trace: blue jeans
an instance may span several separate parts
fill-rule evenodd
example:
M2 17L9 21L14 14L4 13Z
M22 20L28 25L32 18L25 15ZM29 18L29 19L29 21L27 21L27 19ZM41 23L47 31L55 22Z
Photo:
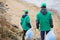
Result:
M45 31L41 31L41 40L44 40L45 34L45 32L46 32L46 35L49 31Z

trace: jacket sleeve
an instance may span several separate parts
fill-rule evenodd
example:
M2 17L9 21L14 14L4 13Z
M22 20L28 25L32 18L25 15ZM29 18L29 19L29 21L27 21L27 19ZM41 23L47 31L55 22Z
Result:
M36 20L36 26L38 30L39 28L39 22L40 21Z
M53 22L51 18L50 21L50 27L53 28Z
M31 28L31 24L29 23L27 23L29 28Z
M23 21L23 18L21 18L21 20L20 24L22 25Z
M27 18L27 24L29 28L31 28L30 19L29 15Z
M53 28L53 24L52 15L50 13L50 27Z
M36 18L36 28L39 29L39 15L37 13Z

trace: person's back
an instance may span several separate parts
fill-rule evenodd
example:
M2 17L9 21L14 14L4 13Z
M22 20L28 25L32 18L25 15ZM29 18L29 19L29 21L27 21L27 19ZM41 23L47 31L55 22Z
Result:
M40 25L40 29L41 31L45 31L50 30L51 26L50 28L50 23L49 23L51 16L51 14L48 10L47 13L43 14L42 12L38 12L37 17L37 18L39 21Z
M21 23L23 30L28 30L29 28L27 22L28 20L29 22L28 18L29 20L29 16L27 15L23 15L21 19Z

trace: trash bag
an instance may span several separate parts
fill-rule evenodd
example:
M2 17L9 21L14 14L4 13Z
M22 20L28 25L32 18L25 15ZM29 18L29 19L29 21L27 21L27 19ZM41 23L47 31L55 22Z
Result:
M46 36L45 40L56 40L56 38L54 32L51 30Z
M29 29L26 33L26 34L25 38L29 40L32 40L34 36L34 32L33 34L32 29Z

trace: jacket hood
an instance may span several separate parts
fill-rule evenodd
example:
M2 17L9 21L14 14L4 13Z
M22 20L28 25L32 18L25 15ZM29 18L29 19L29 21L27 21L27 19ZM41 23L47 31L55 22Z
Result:
M46 8L42 8L41 11L41 12L43 15L47 14L47 9Z
M21 17L24 18L27 16L27 15L26 14Z

